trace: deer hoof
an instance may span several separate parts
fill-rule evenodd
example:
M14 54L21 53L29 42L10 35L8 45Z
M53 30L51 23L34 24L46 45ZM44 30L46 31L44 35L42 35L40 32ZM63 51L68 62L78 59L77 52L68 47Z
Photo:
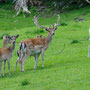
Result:
M21 72L24 72L24 70L21 70Z
M33 68L36 69L36 67Z

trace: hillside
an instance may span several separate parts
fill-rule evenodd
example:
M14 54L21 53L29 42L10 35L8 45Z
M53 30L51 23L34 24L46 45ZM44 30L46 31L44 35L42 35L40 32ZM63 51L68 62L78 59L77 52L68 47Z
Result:
M42 34L44 38L47 34L47 32L43 30L40 29L34 25L33 19L33 15L30 16L25 18L21 15L20 15L17 17L13 17L15 13L14 13L12 9L4 8L5 7L0 8L0 47L2 47L3 39L2 41L2 36L5 35L15 35L19 34L20 35L17 41L16 42L16 46L13 57L12 56L10 64L11 70L11 76L8 75L8 68L6 64L6 68L5 77L1 77L0 80L0 90L21 90L19 89L26 90L72 90L89 90L90 88L90 79L89 81L90 75L90 60L88 57L88 46L90 43L90 42L88 39L88 31L90 27L90 6L89 6L76 10L69 11L60 15L60 22L61 26L58 27L58 31L57 29L54 37L49 47L45 53L44 62L45 66L42 69L41 55L38 62L38 66L36 70L33 69L35 62L33 57L30 57L26 60L25 65L25 72L21 72L20 69L20 65L19 63L16 72L14 72L15 63L17 59L18 58L16 53L19 48L19 42L29 37L30 38L35 38L37 34L38 35ZM51 24L56 23L56 21L57 17L55 16L48 18L43 17L39 18L39 23L44 26L48 26ZM84 19L78 22L74 20L76 17L82 18ZM64 48L63 52L61 53L60 53L63 48ZM2 72L3 74L3 69ZM64 46L65 44L65 48Z

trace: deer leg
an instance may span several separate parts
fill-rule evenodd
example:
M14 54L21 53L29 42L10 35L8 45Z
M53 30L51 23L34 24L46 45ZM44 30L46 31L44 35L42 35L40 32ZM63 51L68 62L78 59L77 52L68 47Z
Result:
M26 55L22 58L21 63L21 71L24 72L24 63L26 60L28 56L29 55Z
M16 62L14 71L16 71L17 65L20 61L21 63L21 61L24 56L23 52L21 50L21 53L19 53L19 56Z
M0 78L1 76L1 72L2 66L2 62L0 62Z
M42 67L44 67L44 50L42 50Z
M7 62L8 64L9 76L11 75L10 70L10 60L8 58Z
M6 60L4 60L4 67L3 76L5 76L5 70L6 64Z
M20 60L20 57L17 58L19 59L17 59L14 71L16 71L17 65Z
M21 72L24 72L24 60L21 64Z
M36 69L39 56L39 55L38 53L35 57L35 64L34 69Z

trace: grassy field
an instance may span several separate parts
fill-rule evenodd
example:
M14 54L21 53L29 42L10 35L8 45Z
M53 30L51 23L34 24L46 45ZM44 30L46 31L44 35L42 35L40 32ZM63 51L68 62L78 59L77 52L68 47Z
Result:
M88 30L90 27L90 6L85 7L80 9L71 11L63 14L60 14L61 17L60 22L62 26L59 26L51 43L45 54L44 63L44 68L42 68L41 57L42 56L40 56L37 69L35 70L33 69L35 62L33 57L29 57L25 63L25 72L21 72L20 69L20 65L19 63L16 72L14 72L15 63L17 59L17 56L16 51L18 50L20 41L29 37L30 38L35 38L37 34L38 35L42 34L44 36L43 37L47 35L47 32L42 30L41 30L34 25L33 20L33 15L28 16L30 17L25 18L21 15L17 17L13 17L15 13L11 10L13 9L8 9L3 6L3 7L0 8L0 47L2 47L3 39L2 41L2 36L7 34L12 35L20 34L20 35L16 42L16 46L13 57L12 56L10 64L11 70L11 76L8 75L8 69L6 64L6 68L5 77L1 77L0 80L0 90L90 90L90 60L88 57L88 46L90 41L88 39ZM48 26L56 22L56 16L49 18L42 17L39 19L39 23L45 26ZM74 18L80 16L81 18L83 14L85 14L83 22L76 22L73 20ZM65 43L65 47L63 52L61 53L59 52L63 49L64 45ZM3 74L3 69L2 72Z

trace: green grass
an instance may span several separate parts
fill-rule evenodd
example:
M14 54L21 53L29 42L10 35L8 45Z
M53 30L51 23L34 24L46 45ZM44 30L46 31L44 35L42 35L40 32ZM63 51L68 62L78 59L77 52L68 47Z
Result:
M88 56L88 47L89 43L88 36L88 30L90 27L90 6L86 7L63 14L59 15L61 16L60 22L62 26L59 26L51 43L49 47L45 53L44 62L45 66L42 69L41 56L40 57L38 62L38 66L36 70L33 69L35 63L33 57L30 57L26 60L25 65L25 72L22 72L20 71L20 67L19 63L16 72L14 72L15 63L17 59L16 51L18 50L20 41L25 39L29 37L30 38L35 38L37 34L41 34L46 37L47 33L46 31L39 30L39 28L34 25L33 20L33 16L31 15L27 18L25 18L21 15L15 18L13 17L15 13L11 10L5 9L4 6L0 8L0 37L1 37L5 34L13 35L20 34L20 35L16 42L16 46L13 57L12 56L10 64L11 70L11 76L8 75L8 69L6 64L6 66L5 77L1 77L0 80L0 90L90 90L90 59L86 56ZM50 18L45 18L41 17L39 20L39 23L45 26L48 26L56 22L56 18L55 16ZM76 17L80 16L85 13L86 13L86 16L84 16L84 21L82 22L75 22L73 19ZM2 37L0 40L0 47L2 47L3 39L2 41ZM64 45L65 43L65 47L63 52L61 53L59 52L63 49ZM2 68L2 72L3 74L3 70Z

